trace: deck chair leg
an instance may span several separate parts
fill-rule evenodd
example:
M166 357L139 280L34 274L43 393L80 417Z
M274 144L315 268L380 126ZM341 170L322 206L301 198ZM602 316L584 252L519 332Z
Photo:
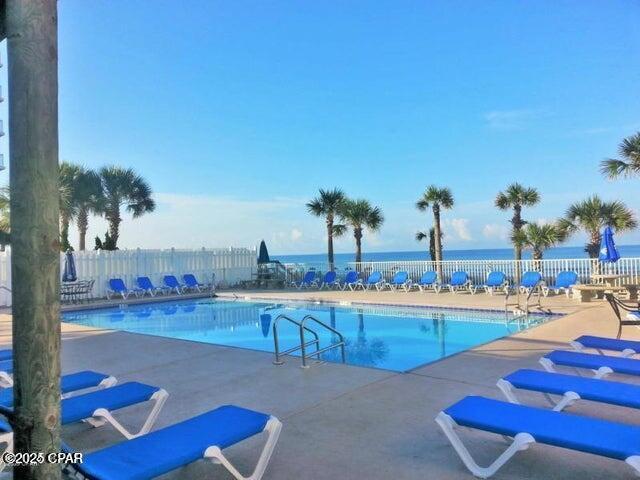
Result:
M473 475L480 478L488 478L493 475L519 451L527 449L531 443L535 443L535 439L529 433L520 433L515 436L510 446L490 465L486 467L479 466L473 458L470 453L457 434L454 429L457 425L453 419L444 412L440 412L436 418L436 422L441 428L464 464Z
M0 370L0 388L6 388L13 387L14 383L12 377L8 374L5 372L1 372Z
M627 458L625 461L631 468L633 468L634 472L636 476L640 476L640 456L635 455L637 456L632 456Z
M4 449L2 450L2 454L9 453L13 453L14 447L13 436L13 432L5 432L0 435L0 446L4 446ZM2 472L6 466L6 464L4 461L4 455L0 455L0 472Z
M95 411L92 418L86 419L86 422L95 427L99 427L107 423L111 424L116 430L129 440L145 434L149 432L155 423L160 412L169 394L165 390L161 389L152 395L149 401L153 401L154 404L148 416L140 430L135 433L129 432L120 422L116 420L108 410L101 408Z
M278 440L282 426L281 422L276 417L271 417L267 423L264 430L268 436L253 473L249 476L245 477L238 471L224 455L219 447L216 446L208 447L203 456L215 463L219 463L227 469L236 480L260 480L263 476Z

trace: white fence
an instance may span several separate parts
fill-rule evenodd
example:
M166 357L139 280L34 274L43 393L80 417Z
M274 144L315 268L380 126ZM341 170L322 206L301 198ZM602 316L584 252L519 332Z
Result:
M530 260L453 260L441 262L442 276L441 282L447 282L455 271L466 271L474 283L482 283L490 271L502 271L513 281L518 274L530 270L541 271L546 282L552 282L558 273L565 270L574 271L578 273L581 283L591 283L591 275L598 273L614 274L624 276L623 282L640 284L640 258L622 258L614 264L604 264L588 258L576 259L546 259L538 261ZM349 262L349 270L356 270L361 273L361 277L366 278L372 271L380 271L386 280L390 280L397 271L407 271L412 280L417 281L425 271L437 271L436 262L430 261L386 261L384 262L362 262L357 265L353 262ZM328 264L289 264L288 269L288 280L299 280L307 269L313 269L322 273L328 271Z
M187 250L170 249L162 250L145 250L139 249L131 250L74 252L78 280L95 280L93 297L102 297L106 295L107 283L110 278L122 278L128 287L134 287L137 276L149 276L155 285L162 285L162 277L167 274L174 274L179 277L186 273L192 273L202 282L209 282L215 273L216 284L224 286L233 285L242 280L250 280L257 269L256 248L231 248ZM11 252L8 248L6 252L0 252L0 287L11 288L11 275L10 268ZM11 296L5 289L0 288L0 305L11 305ZM64 267L64 254L61 254L61 272Z

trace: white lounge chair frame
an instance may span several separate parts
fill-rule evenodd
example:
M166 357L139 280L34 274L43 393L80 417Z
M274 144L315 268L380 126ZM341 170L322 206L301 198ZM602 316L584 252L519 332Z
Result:
M525 450L532 444L535 443L535 439L528 433L520 433L515 436L510 446L492 463L486 467L481 467L474 459L454 429L459 425L450 416L441 411L437 416L435 420L443 431L464 464L474 476L485 479L493 475L514 456L517 452Z
M100 408L93 412L92 417L84 420L87 423L96 428L109 423L120 433L127 439L132 439L145 434L149 432L155 423L160 412L169 394L163 389L158 389L151 397L148 401L154 403L147 417L139 431L134 433L128 430L117 420L116 420L108 409Z
M593 377L597 379L602 379L615 372L611 368L606 366L602 366L596 370L587 368L582 370L590 370L594 373ZM549 372L554 373L559 373L556 369L553 361L546 357L542 357L539 361L543 368ZM579 376L580 374L580 369L575 367L569 367L574 369Z
M435 419L436 423L440 426L463 463L474 476L485 479L491 477L515 455L519 451L526 450L537 441L530 434L522 432L514 436L512 442L502 454L492 463L486 467L479 466L470 453L454 429L459 425L448 415L444 412L440 412ZM634 470L637 475L640 475L640 456L634 455L624 461Z
M547 400L553 406L552 411L561 411L570 406L581 399L580 395L572 391L566 391L561 397L559 401L554 401L550 394L543 392L541 392ZM497 383L498 388L500 389L510 403L521 404L515 393L515 389L511 383L504 379L500 379Z

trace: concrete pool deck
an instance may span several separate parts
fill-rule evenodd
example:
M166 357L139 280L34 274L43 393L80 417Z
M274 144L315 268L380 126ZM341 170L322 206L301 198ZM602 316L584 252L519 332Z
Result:
M538 368L537 359L548 350L566 347L565 342L585 333L614 336L618 327L608 306L601 303L579 305L562 297L548 300L558 303L551 310L573 312L562 318L403 374L338 364L321 364L304 371L293 357L280 367L273 366L273 354L130 333L94 329L63 323L63 372L88 368L116 375L120 382L136 380L164 387L171 394L156 424L156 429L229 402L273 414L281 419L285 428L264 479L440 479L447 480L472 478L432 419L439 411L466 395L477 394L501 399L495 383L499 377L519 368ZM621 462L537 444L527 451L520 453L496 475L496 479L567 479L635 478L630 468ZM86 452L122 440L111 428L92 429L84 425L65 427L64 438L73 446ZM507 447L501 437L475 432L461 432L479 462L487 464ZM423 294L425 304L496 308L503 299L481 295ZM201 462L161 478L173 479L232 478L222 467ZM571 412L640 424L625 409L581 402ZM260 439L252 439L229 450L229 457L247 472L255 460ZM10 343L11 317L3 314L0 318L0 344ZM133 408L118 415L127 425L138 425L142 409ZM317 293L271 292L278 298L316 298ZM333 301L360 299L350 293L325 292ZM542 395L522 395L529 404L546 406ZM395 293L392 298L368 292L372 301L398 303ZM640 330L628 326L624 331L625 338L640 339Z

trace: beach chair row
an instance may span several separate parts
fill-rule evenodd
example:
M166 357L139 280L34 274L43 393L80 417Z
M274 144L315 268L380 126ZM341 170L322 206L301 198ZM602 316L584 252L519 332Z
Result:
M108 424L126 440L83 455L81 462L66 465L67 478L103 480L151 479L203 459L222 465L237 480L247 479L261 480L278 440L282 425L276 417L233 405L225 405L159 430L151 431L169 395L164 389L139 382L118 383L113 375L87 370L61 376L61 422L63 426L83 422L97 428ZM221 451L264 432L267 437L254 470L250 476L243 476ZM0 415L13 416L13 359L11 350L0 350L0 387ZM8 422L0 420L0 443L5 444L5 452L13 452L13 432ZM134 431L130 426L130 414L125 425L118 420L119 412L134 407L141 417ZM67 445L63 445L64 453L75 454ZM0 473L5 467L3 454L0 458ZM143 414L143 405L148 407Z
M499 292L508 293L511 289L516 288L522 293L528 294L532 291L538 291L547 297L551 291L558 295L563 291L568 298L573 287L579 283L578 274L573 271L565 271L559 272L553 284L547 286L540 272L534 271L525 272L516 286L512 287L505 273L498 271L493 271L488 273L484 283L475 285L466 271L453 272L448 283L441 283L436 271L426 271L417 282L413 282L406 271L400 271L394 274L391 280L386 281L380 271L374 271L365 279L360 278L359 272L353 271L348 271L343 281L339 280L335 271L330 271L321 276L314 270L306 272L302 280L298 282L291 282L291 286L300 290L313 288L322 289L349 289L353 291L360 289L382 291L387 289L392 291L401 290L407 292L415 289L424 292L429 290L438 293L445 289L451 292L466 292L474 294L480 291L492 295Z
M622 461L640 475L640 425L566 413L563 410L582 400L629 408L640 409L640 385L623 381L611 381L604 378L612 374L640 378L640 359L635 358L640 352L640 342L584 335L569 343L575 350L558 350L547 353L539 361L545 370L520 369L498 380L497 385L507 401L475 396L468 396L440 412L435 420L468 470L478 478L487 478L493 475L517 453L537 443L588 453ZM512 442L496 460L486 467L479 466L457 432L459 426L501 435ZM517 391L528 391L542 394L549 400L555 395L551 409L523 405ZM558 373L558 367L593 373L591 377Z
M136 287L129 288L121 278L113 278L108 281L107 298L119 297L126 299L132 296L140 298L146 295L153 297L157 295L166 295L174 293L178 295L188 292L202 292L211 291L214 287L213 283L200 283L194 274L189 273L182 276L183 282L178 281L175 275L165 275L162 280L164 285L156 286L148 276L141 276L136 278Z

